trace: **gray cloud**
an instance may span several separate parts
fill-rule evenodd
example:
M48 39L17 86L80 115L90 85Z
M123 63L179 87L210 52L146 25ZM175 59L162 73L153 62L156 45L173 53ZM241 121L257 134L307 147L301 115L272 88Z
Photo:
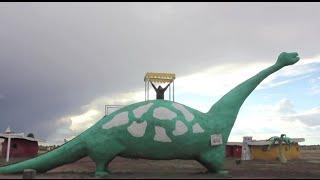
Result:
M313 108L302 112L297 113L295 110L293 103L288 99L282 99L275 107L275 111L281 115L281 119L284 120L291 122L292 122L295 120L299 121L309 127L315 127L320 126L320 119L319 121L320 113L320 107Z
M320 118L319 120L320 114L320 107L316 108L315 108L308 112L301 114L294 115L293 118L295 118L305 124L311 127L313 127L320 126Z
M285 114L283 115L289 114L296 113L294 109L294 105L292 103L289 99L282 99L275 107L275 111L280 114Z
M319 53L318 44L320 25L318 18L320 14L318 3L139 3L0 3L0 92L6 96L0 100L0 128L5 129L8 124L17 131L33 132L43 138L47 138L54 130L55 121L65 115L79 113L80 107L97 97L118 92L131 91L138 88L143 88L143 77L145 72L154 71L175 72L178 77L184 75L200 71L204 68L228 62L250 63L256 61L268 61L273 62L279 52L285 50L299 52L301 57L310 57Z

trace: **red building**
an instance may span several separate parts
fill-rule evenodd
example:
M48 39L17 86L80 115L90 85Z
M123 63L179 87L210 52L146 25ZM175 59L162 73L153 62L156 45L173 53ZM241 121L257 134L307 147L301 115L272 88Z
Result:
M266 141L268 140L253 140L251 136L246 136L244 137L243 138L243 142L227 142L225 154L225 156L231 158L235 158L244 160L261 159L276 159L278 151L278 149L272 150L268 150L265 148L269 146L269 142ZM291 158L293 159L299 157L300 153L298 142L303 142L305 138L292 138L291 140L297 144L294 145L298 147L294 148L287 152L287 158Z
M8 140L10 137L10 157L26 157L33 156L37 155L39 149L38 142L40 140L33 137L24 136L24 133L19 133L19 134L11 132L9 127L5 133L0 133L0 138L5 139L2 143L2 157L6 157L7 153Z
M226 157L237 158L241 158L242 150L242 143L234 142L228 142L227 144L225 153Z

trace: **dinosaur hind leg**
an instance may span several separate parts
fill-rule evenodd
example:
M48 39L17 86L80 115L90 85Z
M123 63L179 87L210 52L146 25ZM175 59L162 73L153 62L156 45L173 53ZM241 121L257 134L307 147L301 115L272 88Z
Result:
M106 160L102 160L98 161L95 161L96 165L96 166L95 176L106 176L110 174L109 170L107 168L107 164L110 163Z
M109 164L124 148L123 146L115 142L111 143L108 143L108 144L107 148L105 144L96 145L92 151L90 151L89 156L91 159L95 162L96 166L95 176L106 176L110 174L110 172L107 167Z

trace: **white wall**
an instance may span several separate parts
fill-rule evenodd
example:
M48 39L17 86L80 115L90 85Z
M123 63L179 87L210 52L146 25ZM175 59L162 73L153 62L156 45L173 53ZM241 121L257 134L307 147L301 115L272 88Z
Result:
M1 139L0 140L0 158L2 155L1 156L2 153L2 142L5 140Z

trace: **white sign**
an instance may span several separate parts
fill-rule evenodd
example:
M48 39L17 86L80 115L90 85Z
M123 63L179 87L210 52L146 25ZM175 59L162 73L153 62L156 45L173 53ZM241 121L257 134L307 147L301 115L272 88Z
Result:
M253 141L252 140L252 136L244 136L243 138L243 142Z
M222 135L220 134L213 134L215 135L211 135L211 144L212 146L216 145L220 145L223 144L222 139Z

